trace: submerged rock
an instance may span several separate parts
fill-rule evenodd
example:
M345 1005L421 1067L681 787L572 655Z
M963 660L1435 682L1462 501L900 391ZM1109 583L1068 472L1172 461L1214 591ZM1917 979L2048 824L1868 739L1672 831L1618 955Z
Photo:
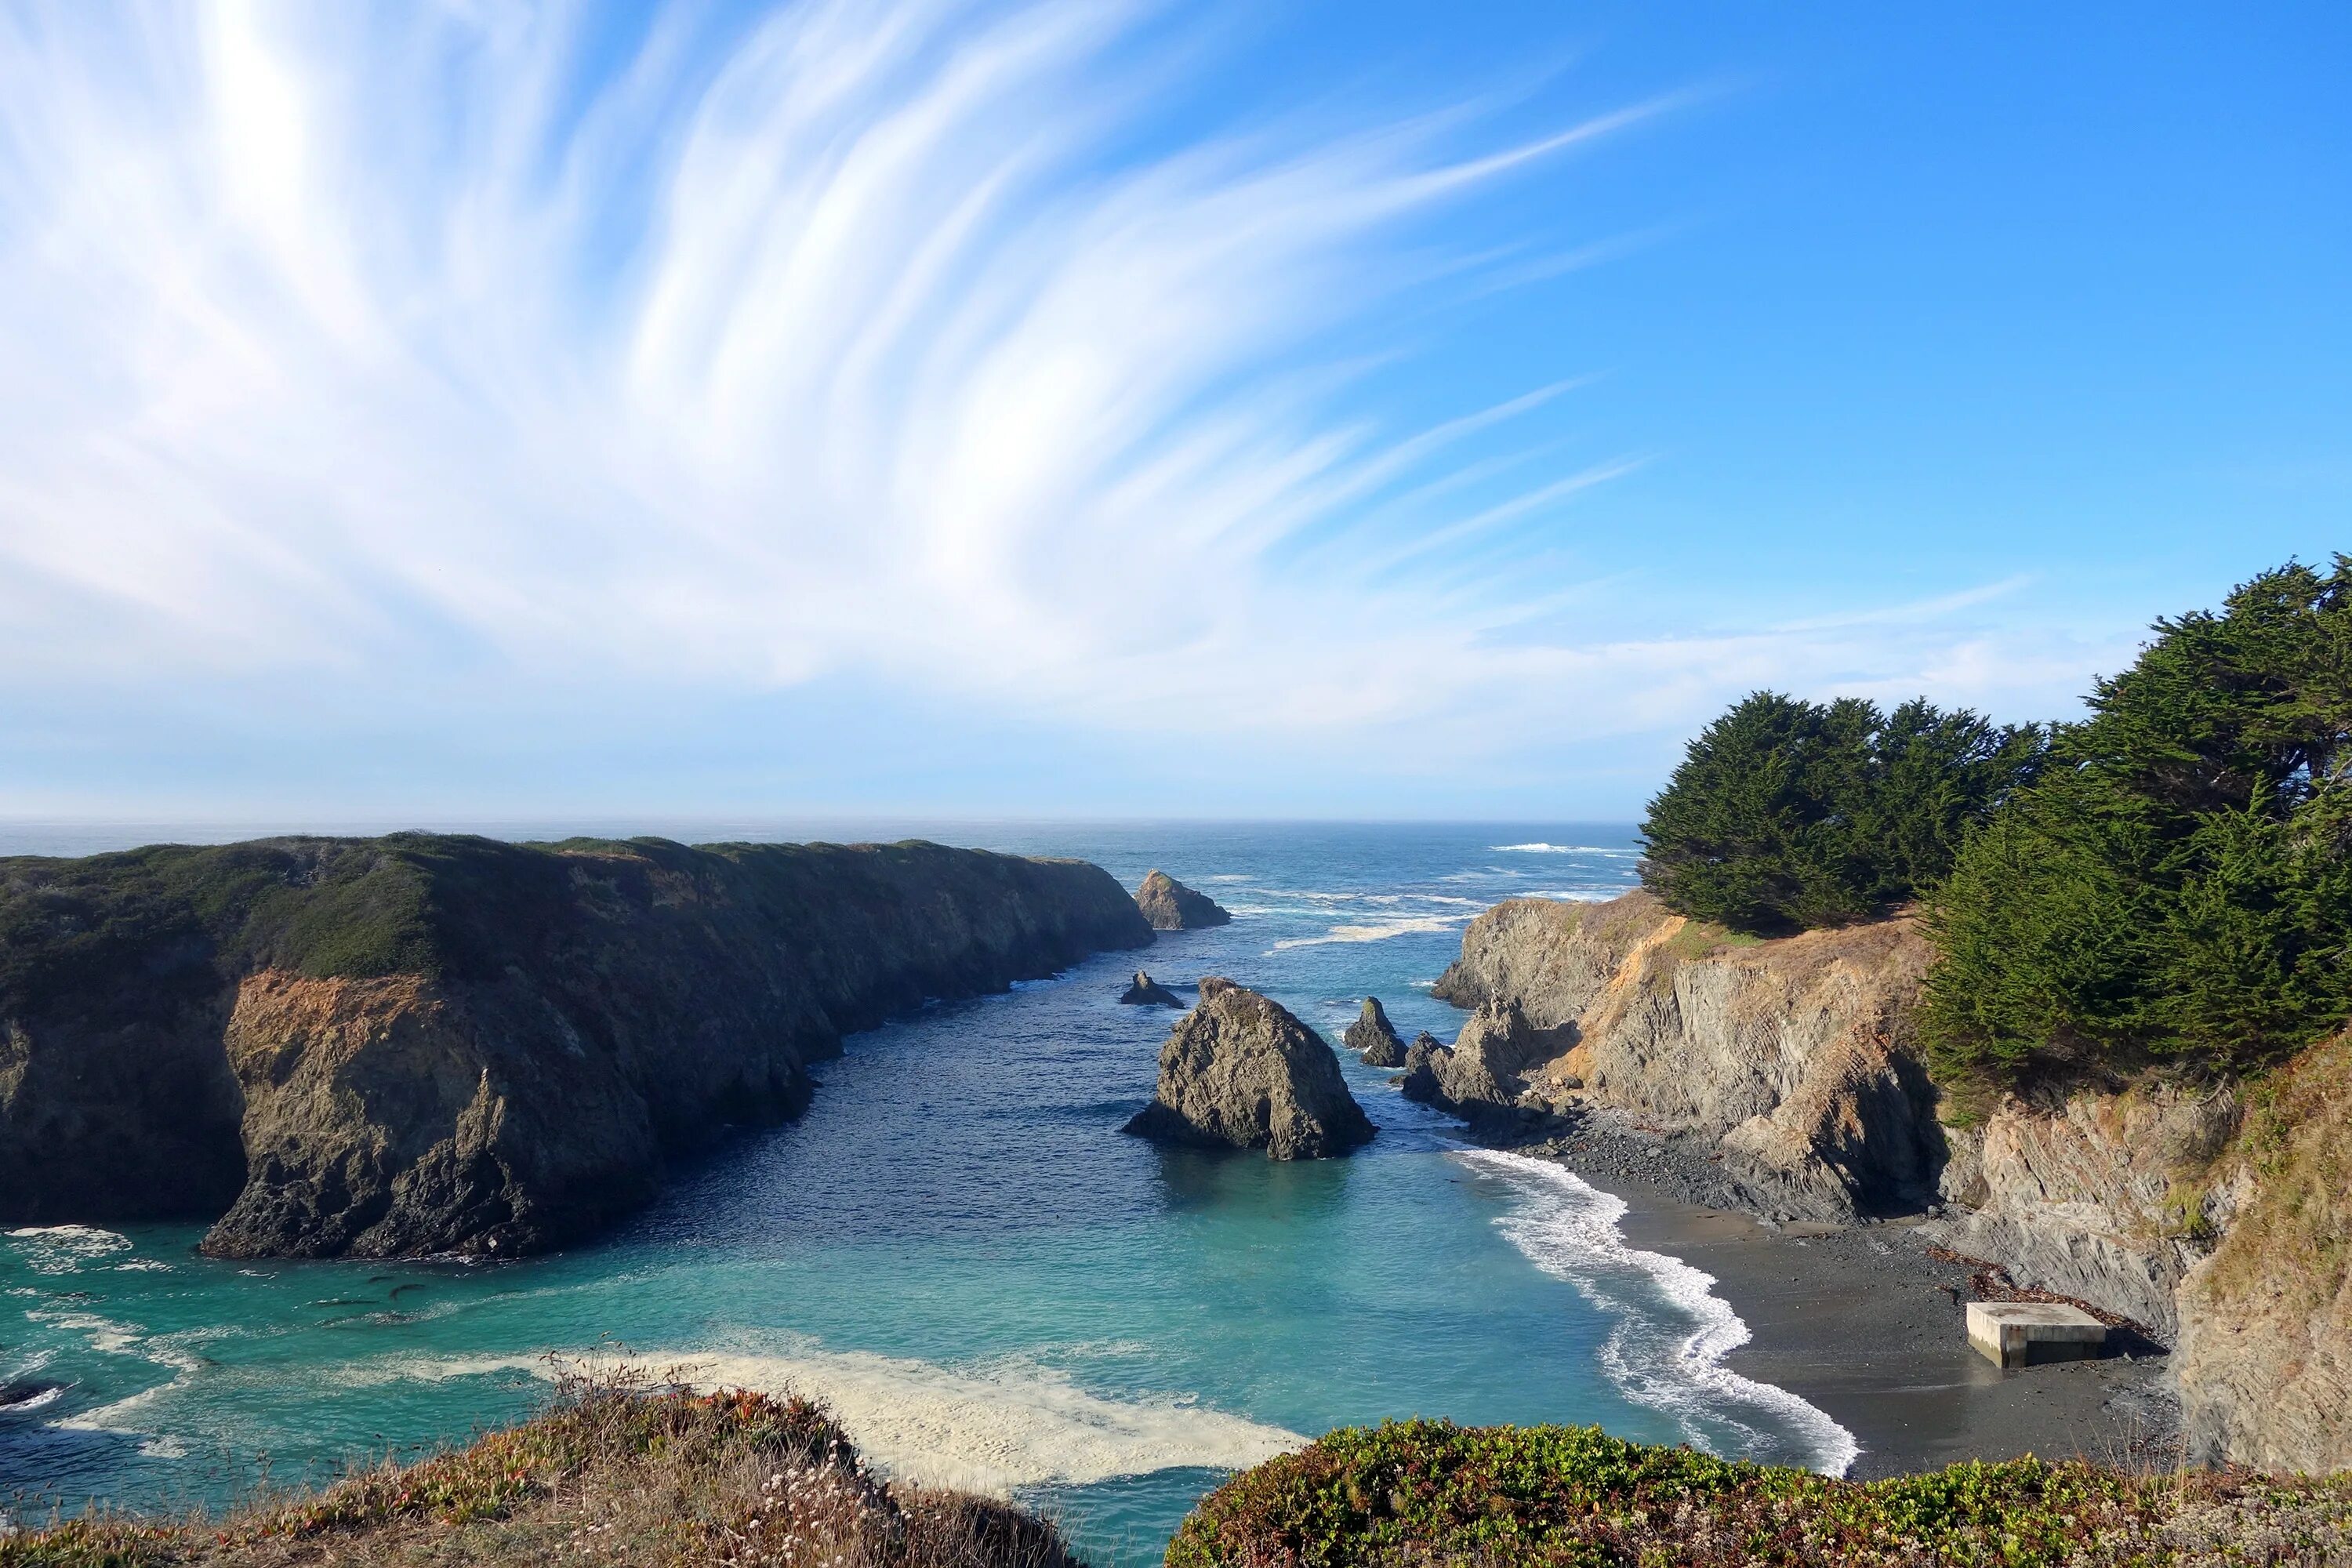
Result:
M1155 931L1181 931L1230 924L1231 915L1213 900L1168 876L1165 872L1155 868L1147 875L1135 895L1135 901L1149 925Z
M1121 1005L1157 1005L1181 1008L1184 1005L1176 995L1152 979L1145 970L1138 969L1129 985L1118 999Z
M1359 1054L1365 1066L1392 1068L1403 1065L1406 1048L1391 1024L1378 998L1367 996L1362 1003L1360 1017L1346 1031L1342 1040L1347 1048Z
M1161 1054L1155 1100L1126 1124L1125 1131L1168 1142L1262 1149L1277 1160L1321 1158L1347 1153L1371 1139L1374 1129L1346 1087L1336 1055L1324 1040L1277 1003L1227 980L1213 977L1201 982L1201 1003L1177 1023Z

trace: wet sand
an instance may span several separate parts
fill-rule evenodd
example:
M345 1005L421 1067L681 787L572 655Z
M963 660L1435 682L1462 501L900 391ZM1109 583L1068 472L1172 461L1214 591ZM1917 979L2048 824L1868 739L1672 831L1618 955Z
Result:
M1748 1325L1753 1337L1725 1363L1743 1375L1790 1389L1853 1431L1863 1451L1848 1473L1860 1479L1930 1468L1969 1458L2080 1458L2134 1468L2170 1462L2179 1414L2165 1382L2163 1347L2119 1330L2103 1359L2002 1371L1971 1350L1965 1340L1963 1303L1971 1298L1968 1268L1929 1258L1926 1241L1903 1221L1848 1226L1763 1224L1756 1215L1708 1202L1721 1185L1700 1149L1619 1127L1587 1124L1562 1152L1542 1151L1631 1205L1621 1225L1631 1245L1678 1257L1715 1277L1717 1291Z

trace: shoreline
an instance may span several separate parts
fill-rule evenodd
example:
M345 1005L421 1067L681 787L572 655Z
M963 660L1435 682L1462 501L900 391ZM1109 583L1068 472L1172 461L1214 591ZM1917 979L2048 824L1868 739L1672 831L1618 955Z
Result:
M2002 1372L1967 1345L1963 1305L1972 1295L1967 1267L1932 1258L1914 1220L1845 1226L1775 1222L1738 1205L1709 1153L1713 1140L1644 1131L1620 1112L1587 1108L1568 1130L1537 1141L1496 1140L1491 1146L1554 1162L1628 1205L1618 1223L1628 1246L1674 1257L1705 1272L1751 1336L1723 1360L1727 1369L1802 1397L1852 1432L1862 1451L1845 1473L1858 1479L1929 1469L1969 1459L2082 1458L2126 1469L2168 1468L2177 1461L2179 1413L2166 1376L2164 1347L2121 1331L2104 1358Z

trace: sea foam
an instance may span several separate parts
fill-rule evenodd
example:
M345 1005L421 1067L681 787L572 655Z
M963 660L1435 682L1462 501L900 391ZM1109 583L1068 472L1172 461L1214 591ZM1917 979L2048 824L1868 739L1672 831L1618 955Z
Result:
M1713 1289L1714 1278L1679 1258L1628 1246L1617 1226L1629 1205L1555 1163L1498 1151L1462 1150L1456 1159L1507 1184L1522 1201L1496 1223L1521 1253L1546 1273L1568 1282L1617 1321L1600 1354L1604 1371L1628 1398L1671 1415L1696 1445L1733 1457L1785 1462L1794 1457L1824 1474L1843 1475L1861 1451L1854 1435L1822 1410L1789 1391L1739 1375L1722 1364L1724 1358L1751 1337L1748 1327Z
M1377 942L1408 934L1449 932L1469 917L1463 915L1411 915L1373 922L1334 925L1320 936L1283 939L1273 943L1270 952L1335 943L1355 943Z
M1113 1400L1084 1390L1056 1370L1017 1360L959 1368L867 1352L807 1350L786 1353L729 1350L632 1352L628 1361L704 1388L740 1387L821 1399L875 1467L896 1479L1001 1495L1042 1483L1084 1484L1176 1468L1241 1468L1302 1447L1307 1439L1297 1433L1214 1410L1180 1394ZM340 1381L371 1384L403 1377L442 1378L517 1372L551 1375L546 1358L492 1357L427 1361L404 1358L347 1367Z

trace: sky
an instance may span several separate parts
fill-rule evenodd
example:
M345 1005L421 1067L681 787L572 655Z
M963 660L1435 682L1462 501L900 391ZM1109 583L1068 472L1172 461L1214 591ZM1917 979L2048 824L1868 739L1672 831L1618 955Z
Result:
M278 821L893 814L1632 820L1706 720L1748 689L1937 700L2012 720L2065 718L2162 616L2208 605L2260 569L2352 544L2352 12L2342 5L1988 6L798 0L785 4L0 2L0 817Z

